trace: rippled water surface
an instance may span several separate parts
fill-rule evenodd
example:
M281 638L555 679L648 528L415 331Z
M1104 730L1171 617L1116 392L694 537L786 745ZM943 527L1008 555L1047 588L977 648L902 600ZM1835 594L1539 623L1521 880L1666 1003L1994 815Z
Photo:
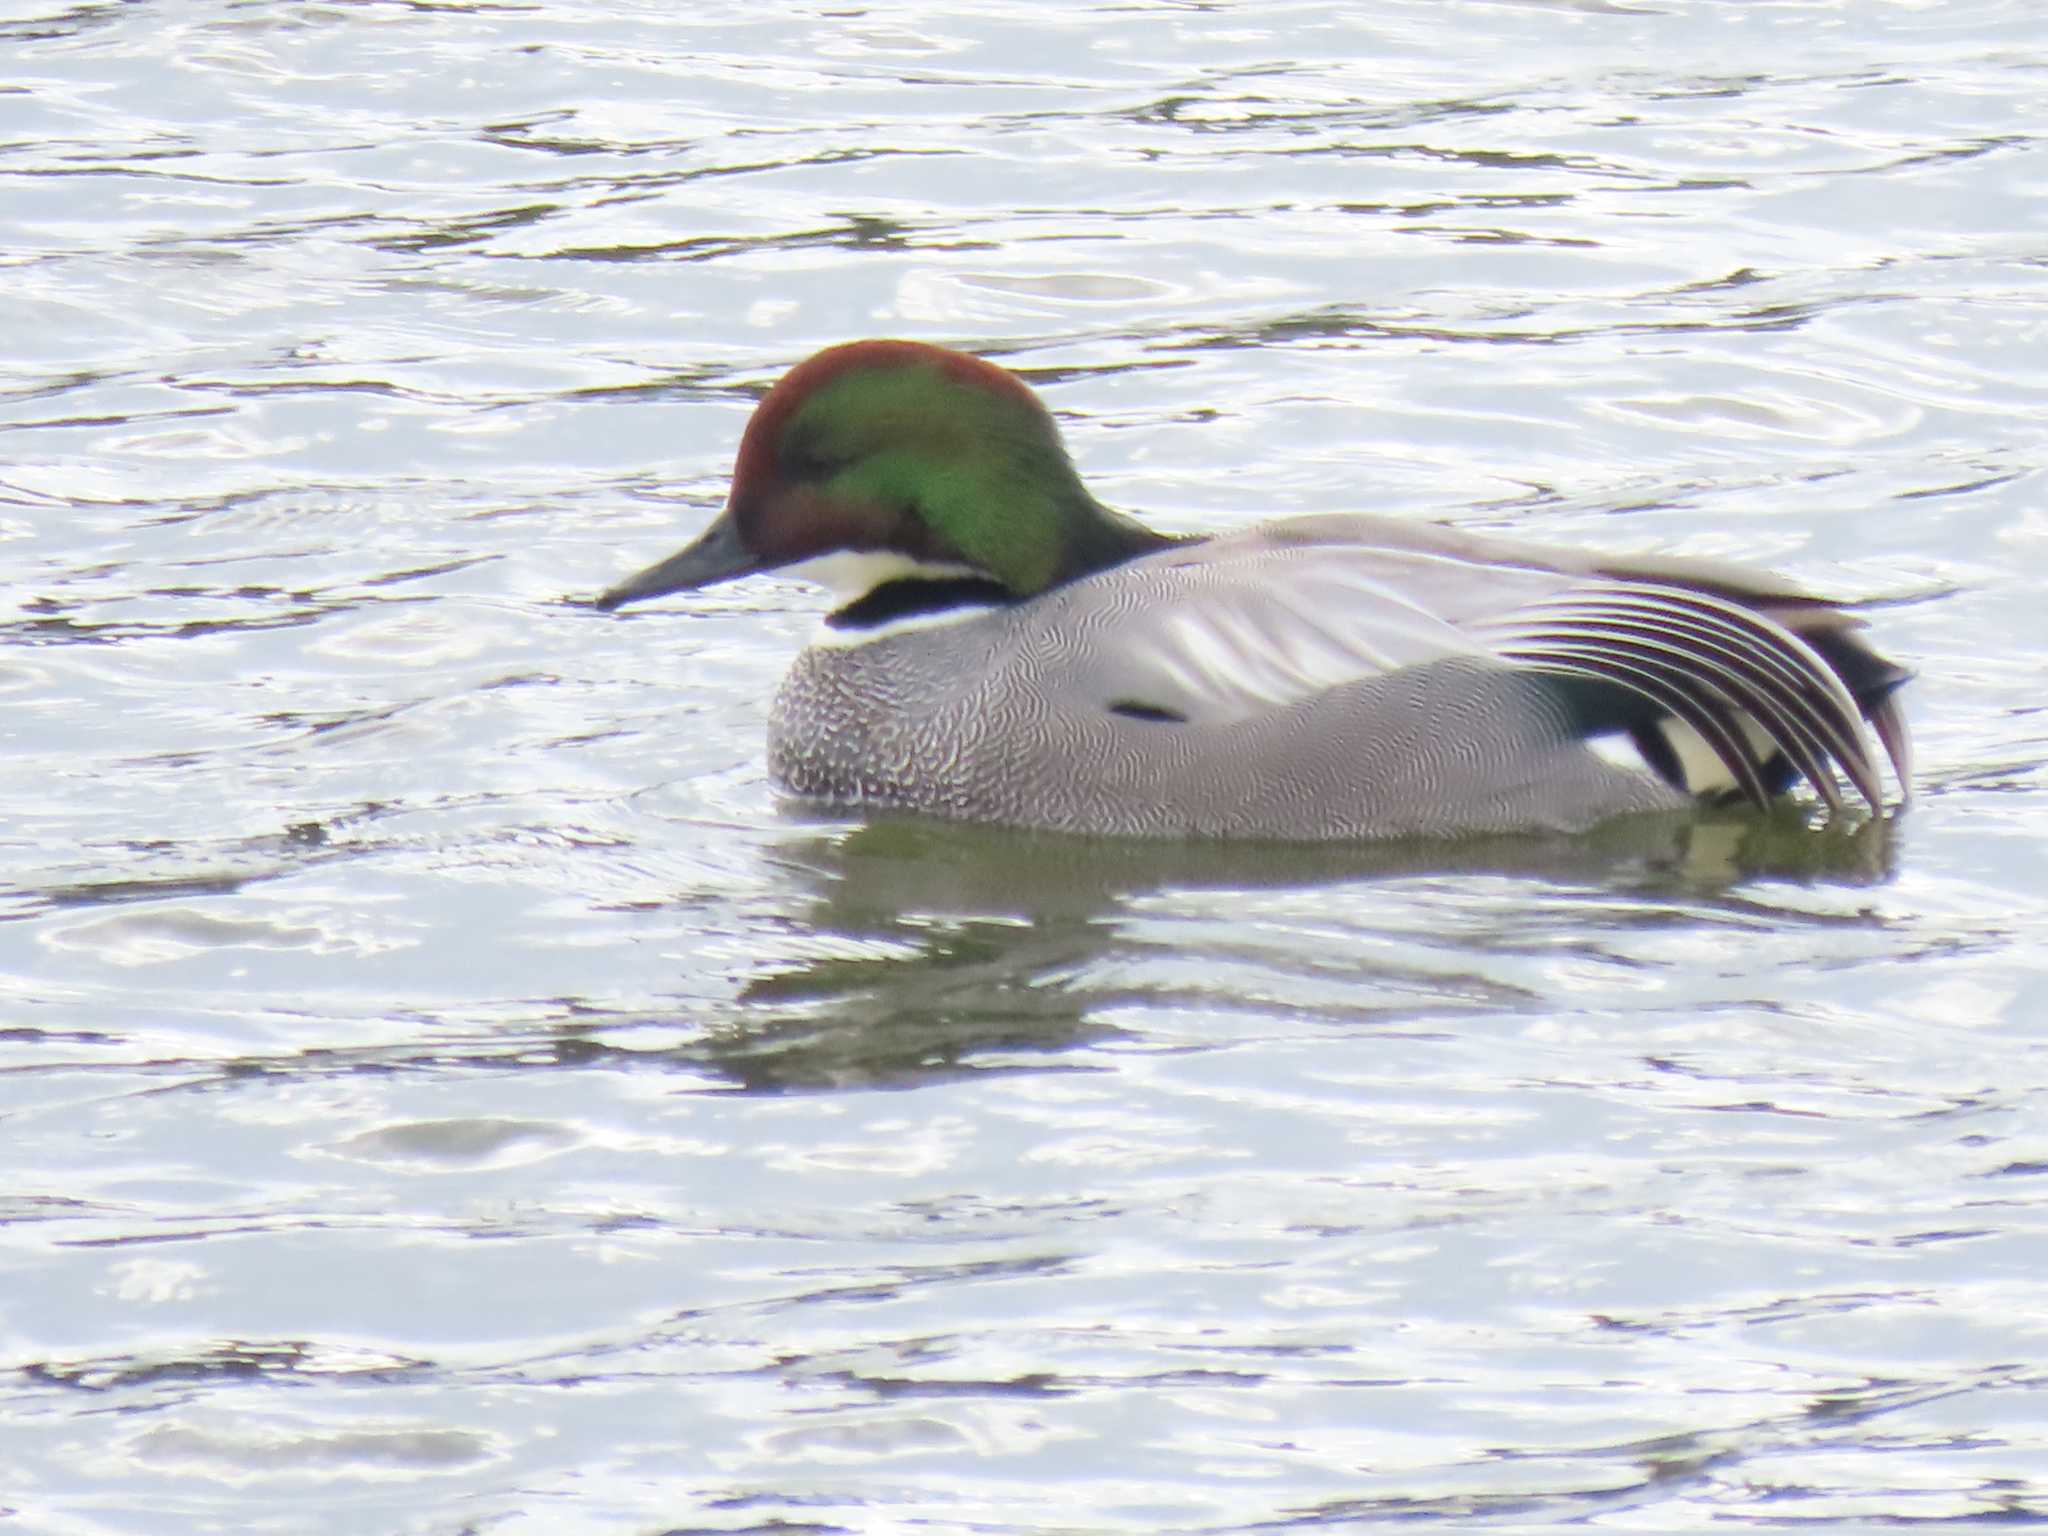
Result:
M1630 1529L2048 1523L2048 661L2048 14L2030 0L1489 3L804 5L0 2L0 999L0 1525L41 1532L1238 1531L1380 1526ZM816 595L770 578L611 617L574 604L703 525L757 390L815 346L863 334L915 335L996 355L1041 388L1104 498L1182 530L1358 507L1571 543L1747 557L1863 600L1886 648L1916 668L1917 803L1893 826L1730 814L1607 829L1576 843L1306 851L1139 848L797 813L763 777L764 698L816 619Z

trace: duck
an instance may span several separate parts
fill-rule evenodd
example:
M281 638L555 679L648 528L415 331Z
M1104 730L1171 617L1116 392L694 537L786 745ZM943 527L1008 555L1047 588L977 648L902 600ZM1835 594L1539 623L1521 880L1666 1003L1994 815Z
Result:
M1803 785L1833 814L1886 813L1875 734L1906 804L1911 743L1896 693L1912 674L1871 647L1861 617L1776 575L1700 558L1599 555L1358 511L1294 516L1219 535L1164 533L1097 500L1083 484L1050 409L1016 373L979 356L918 341L875 338L832 346L795 365L761 397L743 431L724 509L694 540L597 596L599 611L773 571L823 586L831 602L815 640L796 657L767 714L767 766L778 786L805 801L1089 836L1315 842L1582 832L1609 818L1745 800L1761 807Z

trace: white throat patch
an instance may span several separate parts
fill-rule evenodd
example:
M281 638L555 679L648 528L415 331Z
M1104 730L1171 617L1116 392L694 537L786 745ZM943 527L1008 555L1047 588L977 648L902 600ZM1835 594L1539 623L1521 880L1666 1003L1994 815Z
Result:
M838 551L781 567L781 572L826 589L836 609L856 602L888 582L905 579L943 580L975 577L979 573L961 563L922 561L894 551Z
M859 601L880 587L898 580L956 580L981 574L961 563L923 561L892 551L839 551L782 567L780 572L824 588L830 595L833 612ZM823 619L810 639L813 646L851 648L907 632L959 622L984 615L994 605L964 604L933 611L910 612L878 624L856 628L835 628Z

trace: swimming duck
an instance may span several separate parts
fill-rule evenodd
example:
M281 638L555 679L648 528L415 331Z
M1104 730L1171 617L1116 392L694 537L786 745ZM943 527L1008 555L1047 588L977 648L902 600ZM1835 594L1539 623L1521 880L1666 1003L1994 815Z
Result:
M743 433L726 508L692 544L602 593L601 610L776 569L825 585L834 601L818 641L798 656L769 712L769 766L782 787L816 800L1087 834L1301 841L1583 829L1606 817L1740 795L1760 805L1803 780L1835 811L1847 785L1875 812L1884 798L1868 720L1906 791L1909 739L1894 693L1910 675L1866 644L1860 619L1773 576L1680 557L1609 559L1358 513L1292 518L1217 537L1163 534L1101 504L1083 487L1048 409L1016 375L982 358L913 341L869 340L832 347L797 365L762 398Z

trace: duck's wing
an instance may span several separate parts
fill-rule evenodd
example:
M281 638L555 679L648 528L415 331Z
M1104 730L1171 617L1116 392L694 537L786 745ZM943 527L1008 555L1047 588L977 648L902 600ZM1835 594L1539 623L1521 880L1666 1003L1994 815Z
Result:
M1100 708L1160 724L1225 725L1397 670L1453 659L1517 668L1546 677L1585 737L1627 732L1654 770L1693 793L1730 787L1760 802L1798 776L1808 778L1831 807L1840 805L1837 771L1875 808L1882 793L1864 717L1874 721L1903 786L1909 771L1907 736L1892 693L1907 675L1863 644L1855 618L1776 579L1709 563L1667 559L1624 566L1574 554L1371 517L1302 518L1163 552L1073 584L1046 616L1052 630L1077 640L1065 670Z
M1433 608L1410 558L1356 547L1309 549L1265 542L1247 535L1162 552L1061 588L1045 614L1047 630L1078 642L1065 670L1109 708L1129 702L1151 715L1210 725L1231 723L1358 680L1452 656L1480 656L1485 646ZM1533 585L1532 598L1555 583Z
M1647 703L1670 760L1662 766L1665 776L1695 792L1723 787L1712 765L1724 769L1731 786L1759 805L1782 786L1777 762L1812 784L1832 809L1841 809L1836 768L1874 810L1882 805L1881 785L1860 709L1833 667L1792 631L1739 604L1702 592L1666 585L1599 581L1580 583L1471 627L1501 657L1553 675L1611 683ZM1711 764L1700 761L1695 743L1711 753Z

